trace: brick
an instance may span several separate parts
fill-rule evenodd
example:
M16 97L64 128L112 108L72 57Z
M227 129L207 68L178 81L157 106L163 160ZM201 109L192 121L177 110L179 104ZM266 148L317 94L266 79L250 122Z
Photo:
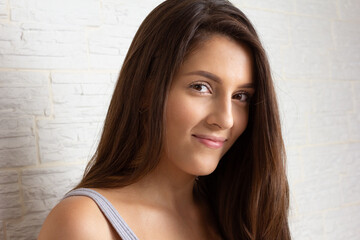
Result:
M48 95L48 89L46 85L41 88L37 87L38 88L32 88L28 87L24 88L16 87L18 88L0 88L0 96L1 94L2 98L9 99L13 100L19 98L23 98L27 100L31 100L35 94L43 95L41 94L45 95L42 97L47 97Z
M49 212L44 212L40 213L26 214L21 220L8 222L6 225L6 229L7 239L10 240L20 240L37 239L37 237L40 231L42 225L48 213Z
M358 226L360 225L360 207L358 204L354 206L343 207L338 209L334 209L327 212L324 215L325 236L327 240L350 239L358 239L359 234L359 230Z
M160 0L145 1L139 0L127 1L127 2L112 0L103 0L102 3L102 9L103 13L104 23L108 25L124 25L133 26L137 28L141 23L146 16L159 4L164 1Z
M60 117L67 112L73 111L75 113L77 112L72 110L81 110L80 108L93 108L93 114L96 115L106 113L106 110L109 103L110 97L109 95L80 95L82 94L76 95L62 95L59 91L59 95L55 93L53 97L54 101L54 112L55 116L59 116ZM95 111L97 107L103 110L99 113ZM77 87L72 86L75 88Z
M2 54L3 52L3 51L7 50L7 47L11 45L7 42L4 41L11 41L20 40L22 32L20 26L17 24L11 23L9 24L0 24L0 40L2 40L3 41L0 46L0 50Z
M128 49L137 30L137 27L132 27L127 25L119 26L104 25L99 28L92 30L88 33L89 43L89 52L92 54L117 55L122 54L123 56L126 55Z
M265 49L267 53L273 72L279 75L283 75L284 57L283 46L288 45L290 42L289 16L284 14L262 11L264 10L259 10L244 8L244 12L248 17L254 25Z
M35 146L34 139L35 141L34 137L14 137L10 138L0 138L0 149L6 149L23 148Z
M125 58L127 52L130 46L132 39L135 34L137 27L130 27L126 24L121 25L104 26L89 33L89 64L91 68L96 69L109 69L119 71Z
M281 44L277 42L263 42L263 46L265 50L270 64L272 75L274 81L283 80L283 72L284 66L285 64L283 60L284 58L283 56L285 47Z
M95 95L101 95L99 96L106 95L111 95L109 94L113 91L113 87L112 85L102 84L88 84L84 83L82 84L54 84L52 85L52 89L54 93L54 95L71 96L78 95L88 95L86 96Z
M71 166L57 167L24 170L21 177L22 179L23 197L26 210L27 213L48 211L54 207L68 191L72 189L80 180L82 176L84 169L84 165L75 165Z
M85 73L82 72L76 73L52 72L51 76L53 85L54 84L82 84L80 83L87 84L113 84L114 82L115 81L111 79L111 74L105 73L95 73L97 72Z
M18 137L33 136L33 122L34 122L32 117L21 117L17 118L0 118L0 140L1 138L10 137Z
M39 200L27 200L25 203L26 208L28 213L37 212L49 211L50 210L57 204L60 202L59 197L54 197L56 198L51 198Z
M26 30L22 33L21 40L12 42L12 47L4 46L7 48L2 48L1 50L3 54L8 54L28 56L35 56L44 57L48 56L59 57L78 54L83 54L85 50L85 45L80 44L82 43L84 44L83 39L79 34L79 33L55 31L40 29L42 30ZM67 36L71 34L75 36ZM64 34L64 39L62 38Z
M32 42L53 43L70 44L79 43L84 43L84 38L83 33L80 28L65 28L62 26L39 24L23 24L22 26L24 30L20 38L26 42Z
M314 102L314 111L317 113L345 113L343 114L353 111L353 106L352 87L350 82L340 81L313 81L312 86L312 98Z
M44 0L10 0L11 12L11 20L21 22L45 22L59 24L94 26L98 26L100 23L100 5L99 1L93 0L77 0L76 2L69 0L65 0L60 3L60 2L53 0L48 1Z
M352 85L353 83L352 87L353 91L353 99L354 97L353 101L355 106L354 107L355 112L360 113L360 94L358 94L360 91L360 82L353 82Z
M303 163L303 172L306 180L307 179L314 176L319 176L324 174L331 175L334 177L339 176L343 174L354 174L360 170L360 163L358 160L360 156L360 143L348 143L346 144L341 144L321 146L317 146L305 147L301 150L301 154Z
M291 112L282 112L281 117L282 115L281 121L282 119L282 129L284 141L286 146L288 147L295 146L299 146L308 144L309 140L309 133L308 122L309 114L295 114Z
M50 103L49 96L41 96L37 97L36 95L32 95L32 96L27 98L26 96L24 97L15 99L11 98L0 98L1 103L2 103L0 107L0 111L9 111L18 113L24 115L33 114L31 115L45 116L49 116L50 114ZM47 89L43 87L43 92L47 91ZM28 94L34 94L37 92L35 91L32 92Z
M18 192L18 184L16 181L15 183L3 184L1 184L0 194L9 193Z
M350 135L350 139L353 141L360 141L360 113L356 113L358 114L349 114L348 117L349 129Z
M13 68L36 69L82 69L87 68L87 59L84 52L84 55L68 56L61 56L57 57L53 56L26 56L12 55L0 56L0 64L5 68Z
M16 219L22 216L22 212L20 204L19 206L15 207L5 206L7 207L0 207L0 221L15 219ZM11 198L11 196L8 196L6 200L5 198L4 201L9 202L18 201L18 198L16 197Z
M309 119L309 129L310 143L316 144L329 143L337 143L347 141L350 139L350 135L349 130L347 116L341 113L337 114L328 113L324 114L313 114Z
M306 80L299 81L295 80L287 81L281 80L277 81L275 87L279 102L280 113L284 138L287 147L288 146L303 145L308 143L309 139L309 133L308 120L311 112L313 108L313 99L311 95L312 87L310 81Z
M90 55L89 58L89 64L90 68L95 69L102 69L114 71L120 71L122 65L124 61L125 57L124 55L113 56L107 55Z
M33 146L29 147L10 149L0 149L0 167L8 168L9 167L19 167L24 166L35 165L37 162L37 157L36 148Z
M11 170L7 170L5 171L0 171L0 184L13 183L19 182L18 181L18 175L16 171Z
M355 46L353 47L342 47L342 46L333 50L330 57L331 61L332 78L338 80L359 80L360 68L360 54L353 54L360 52L360 47Z
M354 48L354 47L358 49L360 48L360 30L358 26L359 22L352 22L334 21L332 25L333 30L334 40L336 44L336 47L341 48Z
M4 68L47 69L62 69L66 68L70 69L79 68L87 68L88 64L87 55L87 46L84 31L75 27L69 27L47 24L27 23L25 24L13 24L4 29L0 29L0 32L10 32L11 34L5 38L6 41L4 45L0 45L0 51L2 54L0 57L0 63Z
M5 240L5 236L2 224L0 221L0 240Z
M296 184L292 186L292 194L296 203L298 207L298 212L300 215L304 214L315 213L341 206L342 202L341 195L340 177L332 174L325 174L312 177L306 177L304 181ZM306 166L306 163L303 164ZM306 173L306 170L303 171Z
M97 140L98 135L100 132L102 124L98 122L89 123L87 122L74 123L70 124L68 120L61 121L61 120L43 120L38 122L39 134L39 139L40 157L42 162L49 162L58 161L67 162L77 160L88 160L94 150L93 147Z
M45 85L47 85L49 81L49 77L48 74L36 72L22 71L1 71L0 74L0 87L7 88L16 88L33 87L31 88L37 87L41 88Z
M69 97L61 96L54 96L54 113L55 117L60 118L68 118L72 116L75 118L81 118L85 122L90 122L94 121L97 122L102 121L106 113L110 98L110 96L102 95L104 96L95 96L83 95L81 96L67 96Z
M284 77L291 79L299 79L303 80L310 79L318 79L322 80L329 79L331 71L330 68L331 60L331 56L328 50L329 49L313 47L309 46L310 47L292 48L286 48L284 51L284 60L285 64L284 69Z
M266 44L270 43L272 44L285 45L290 43L289 32L290 34L290 24L289 26L290 17L284 14L264 11L260 10L248 9L244 9L244 12L253 24L257 31L263 43ZM256 1L251 1L254 2Z
M92 31L88 33L89 39L89 49L90 67L92 68L113 69L120 70L123 61L126 55L131 43L132 39L136 32L137 27L130 27L126 24L122 25L104 26L98 29Z
M57 118L69 118L71 122L75 118L82 119L81 122L102 122L105 116L114 87L114 83L111 79L109 74L80 74L68 73L52 73L52 87L54 103L54 116Z
M331 22L328 20L319 19L315 18L311 18L303 16L291 16L290 21L291 42L292 42L294 48L309 48L309 47L313 48L330 49L334 46L331 29Z
M49 80L47 74L40 73L26 72L0 72L0 100L1 102L0 111L8 111L18 115L28 114L35 115L48 115L50 111L50 105L48 84Z
M320 0L316 1L306 0L296 0L296 13L303 15L308 15L316 17L322 17L328 19L336 19L337 17L337 13L336 0Z
M322 213L309 213L311 214L306 214L298 216L294 218L289 221L289 225L292 239L297 239L318 240L325 240L324 233L324 225Z
M6 184L2 185L3 188L1 192L0 193L0 197L1 201L0 204L0 208L4 210L4 209L14 207L20 207L20 199L18 187L18 186L17 182L16 184Z
M22 209L20 202L20 193L18 181L18 175L16 171L2 170L0 173L0 222L4 220L19 217L21 216Z
M345 161L343 162L347 165L346 170L346 174L348 174L348 176L353 176L358 175L358 174L360 171L360 160L359 162L360 156L360 146L358 142L353 142L355 143L349 143L348 149L346 149L345 153L350 155L352 156L345 159L349 161Z
M295 6L294 1L287 1L277 0L261 1L241 0L237 0L236 2L240 9L242 9L241 6L247 7L264 9L269 10L287 12L294 12L295 8ZM234 3L235 5L235 0Z
M293 151L287 151L287 159L286 163L287 167L287 173L289 184L290 186L302 180L303 172L302 162L300 153L296 150L291 150Z
M0 0L0 19L7 19L8 17L8 2L5 0ZM0 232L0 240L1 238L1 230Z
M312 112L314 108L313 105L314 97L312 93L313 89L312 84L310 80L293 80L289 81L283 80L281 81L277 81L275 87L276 92L279 100L279 104L282 111L286 114L290 113L301 116L303 114Z
M340 19L345 20L359 20L360 4L360 2L357 0L339 0L338 3L338 4Z
M359 203L360 201L360 187L358 183L360 175L358 174L354 175L348 175L344 176L341 180L342 190L343 200L344 204L357 203ZM360 156L360 152L359 150L359 154Z

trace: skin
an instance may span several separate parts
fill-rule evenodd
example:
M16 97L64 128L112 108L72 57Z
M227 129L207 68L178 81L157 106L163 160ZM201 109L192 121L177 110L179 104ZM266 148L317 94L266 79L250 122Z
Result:
M158 165L155 170L136 183L120 189L94 189L103 195L112 203L139 239L143 240L152 239L219 239L218 234L205 205L193 197L193 188L196 176L207 175L214 171L221 158L245 129L247 125L249 107L248 100L255 93L252 84L252 61L250 52L248 48L227 37L219 35L213 35L210 39L203 43L192 53L185 60L174 79L170 90L165 108L166 122L165 149ZM51 211L40 232L39 239L119 239L119 238L93 201L86 197L78 196L64 199ZM216 142L209 139L217 136Z

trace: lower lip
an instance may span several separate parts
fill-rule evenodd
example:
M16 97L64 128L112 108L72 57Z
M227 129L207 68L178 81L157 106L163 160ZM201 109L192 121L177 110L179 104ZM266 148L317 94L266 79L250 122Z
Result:
M200 138L196 136L193 135L193 137L194 137L201 143L210 148L215 149L221 148L223 146L224 142L218 141L214 141L204 138Z

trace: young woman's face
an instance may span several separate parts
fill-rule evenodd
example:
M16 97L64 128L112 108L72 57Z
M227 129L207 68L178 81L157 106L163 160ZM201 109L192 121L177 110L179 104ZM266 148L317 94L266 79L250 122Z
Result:
M254 92L252 77L252 60L250 50L246 47L224 36L214 34L209 40L202 44L192 53L187 57L174 79L169 94L165 110L166 118L165 156L162 160L179 170L195 176L202 175L207 175L214 171L221 158L246 128L248 120L249 101Z

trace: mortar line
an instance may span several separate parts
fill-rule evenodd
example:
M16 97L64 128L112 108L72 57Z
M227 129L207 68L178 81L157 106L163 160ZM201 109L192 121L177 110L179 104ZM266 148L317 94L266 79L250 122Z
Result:
M0 72L36 72L47 73L50 71L56 73L89 73L87 72L96 73L110 74L108 73L117 74L120 70L120 66L119 69L88 69L90 68L84 69L76 69L72 70L66 69L37 69L35 68L31 69L23 68L0 68Z
M79 165L79 166L87 163L87 159L83 159L79 160L66 162L62 161L58 161L42 163L41 165L29 165L21 167L2 167L1 170L4 171L17 171L26 170L41 169L49 167L59 167L74 166Z
M53 80L52 77L52 73L50 70L49 75L48 89L49 93L50 109L50 115L45 118L54 119L54 101L52 85Z
M326 16L307 14L302 13L298 13L296 8L295 6L295 11L291 12L279 10L265 8L257 7L246 5L245 5L242 7L246 9L260 11L269 13L280 14L290 15L294 16L303 17L314 19L324 20L328 20L328 17Z
M36 116L32 119L34 119L33 126L35 138L36 150L37 159L36 166L40 165L41 163L40 156L39 139L37 124L37 118Z
M10 4L10 0L7 0L7 7L8 17L7 19L10 23L11 21L11 17Z
M17 170L18 174L18 181L19 187L20 199L21 211L22 215L21 218L24 217L25 213L25 209L24 198L23 193L24 193L22 185L22 170L20 169Z
M103 0L99 0L100 6L99 10L100 12L100 21L101 19L100 24L103 25L104 23L104 13L103 9L104 11L103 6Z
M2 223L3 227L3 234L4 240L8 239L7 238L6 230L6 226L5 221Z
M335 20L341 20L340 12L339 5L339 0L336 0L335 2L336 12L336 16Z
M86 71L87 73L91 71L90 66L90 51L89 47L90 49L89 42L89 32L88 28L85 27L84 30L84 35L86 43L86 53L88 66L87 67L87 71Z

